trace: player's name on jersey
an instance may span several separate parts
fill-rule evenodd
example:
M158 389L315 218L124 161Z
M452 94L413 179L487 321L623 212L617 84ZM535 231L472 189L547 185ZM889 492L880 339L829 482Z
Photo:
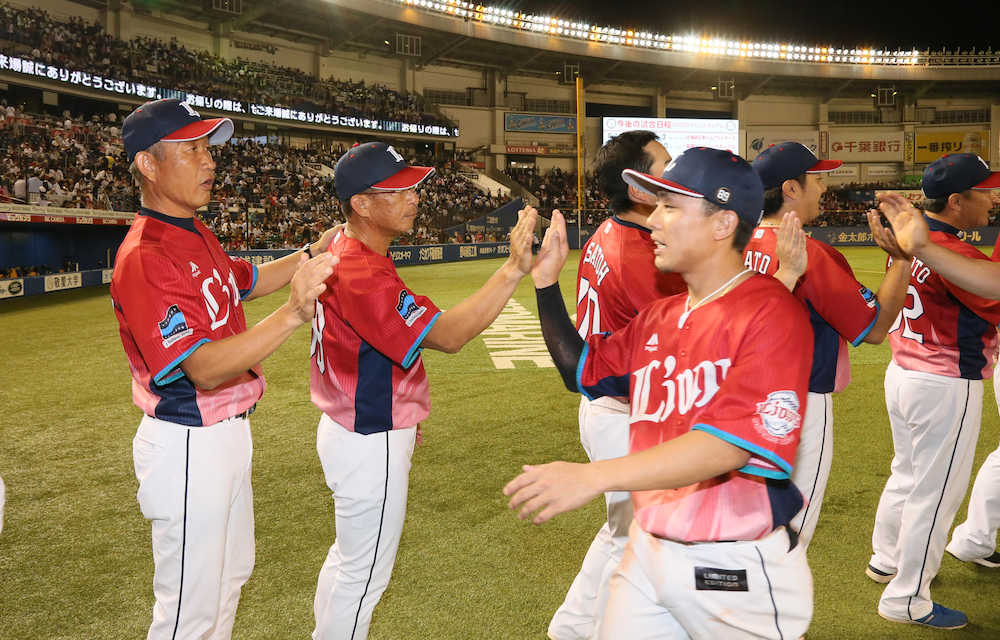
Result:
M545 345L537 317L517 301L512 299L506 305L494 323L481 334L493 365L497 369L516 369L515 363L527 363L536 367L555 367Z

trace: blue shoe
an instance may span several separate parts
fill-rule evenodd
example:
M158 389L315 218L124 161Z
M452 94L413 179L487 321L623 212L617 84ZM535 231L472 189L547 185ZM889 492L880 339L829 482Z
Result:
M947 630L948 629L957 629L965 627L968 623L967 616L960 611L945 607L935 602L932 607L932 611L927 615L917 619L899 619L889 617L879 612L879 615L885 619L895 622L915 624L931 628Z

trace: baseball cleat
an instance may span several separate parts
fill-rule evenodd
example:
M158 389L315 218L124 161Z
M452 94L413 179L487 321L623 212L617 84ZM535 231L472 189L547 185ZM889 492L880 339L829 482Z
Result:
M980 558L975 558L969 559L963 558L954 553L950 550L946 549L950 555L963 562L970 562L988 568L1000 568L1000 552L995 552L988 556Z
M882 571L869 564L864 573L872 580L878 583L885 584L891 581L895 577L896 573L894 572L890 573Z
M931 628L947 630L948 629L957 629L965 627L968 623L967 616L960 611L945 607L935 602L932 607L932 611L927 615L917 619L903 619L893 618L886 615L879 611L879 615L888 621L910 624L915 624Z

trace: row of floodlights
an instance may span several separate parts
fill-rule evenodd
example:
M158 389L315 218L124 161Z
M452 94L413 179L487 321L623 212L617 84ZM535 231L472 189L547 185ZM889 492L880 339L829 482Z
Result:
M701 54L814 62L832 62L866 64L885 64L900 65L917 63L919 52L915 50L852 49L828 47L810 47L797 45L726 40L689 35L675 36L607 27L602 27L546 16L533 15L501 8L469 3L462 0L396 0L402 4L427 9L491 24L547 34L622 45Z

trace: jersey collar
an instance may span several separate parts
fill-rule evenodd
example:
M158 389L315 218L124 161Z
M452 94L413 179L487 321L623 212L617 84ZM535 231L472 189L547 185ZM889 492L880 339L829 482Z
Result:
M926 220L930 231L939 231L951 234L952 235L959 236L959 229L939 220L930 217L925 215L925 220Z
M139 210L139 215L145 215L160 221L197 234L193 218L180 218L171 216L143 207Z
M647 233L651 232L649 228L638 224L633 222L628 221L621 218L614 214L611 219L611 220L617 224L627 227L630 227Z

